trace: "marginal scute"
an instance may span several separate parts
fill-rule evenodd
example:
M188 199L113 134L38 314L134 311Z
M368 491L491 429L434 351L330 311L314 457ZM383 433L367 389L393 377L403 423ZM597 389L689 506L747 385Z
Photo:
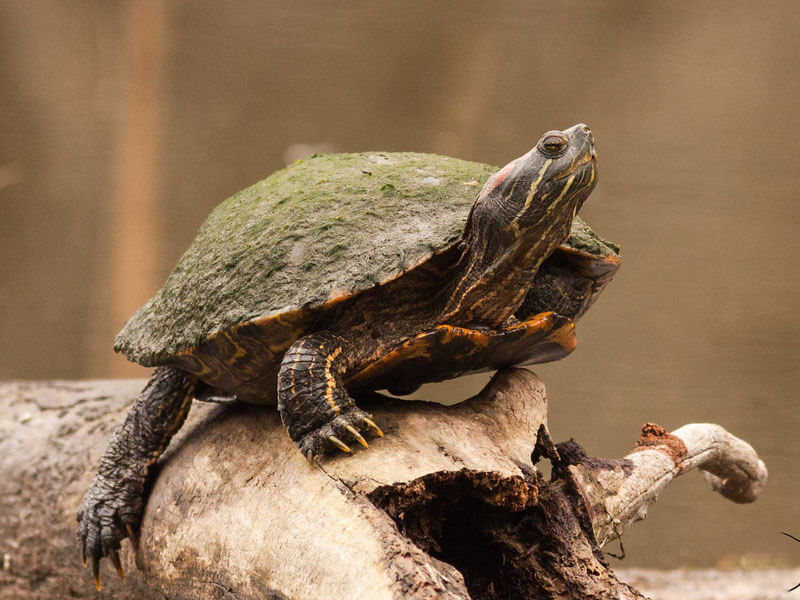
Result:
M570 235L567 245L576 250L585 252L591 255L611 257L616 258L621 249L615 244L601 238L584 222L577 217L572 224Z
M389 388L397 381L431 382L454 377L463 374L498 369L518 364L520 356L526 356L530 363L546 362L563 358L575 348L574 325L571 319L549 312L545 312L499 332L441 325L432 331L423 333L406 341L360 371L353 374L347 382L348 386L356 390Z

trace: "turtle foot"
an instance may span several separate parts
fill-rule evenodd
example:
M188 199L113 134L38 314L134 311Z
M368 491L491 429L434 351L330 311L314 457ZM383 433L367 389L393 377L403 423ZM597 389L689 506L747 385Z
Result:
M352 407L337 414L335 418L322 426L301 436L296 442L302 453L312 466L316 457L337 452L352 453L351 445L356 442L366 448L370 447L366 437L376 435L383 438L383 433L374 422L369 414L355 407Z
M108 558L112 563L118 575L122 578L124 574L119 555L120 543L126 538L130 538L135 548L138 542L136 534L140 519L142 504L141 494L114 491L105 479L97 476L85 497L77 514L79 525L78 537L81 545L82 560L85 567L90 567L97 590L101 590L100 564L103 557Z

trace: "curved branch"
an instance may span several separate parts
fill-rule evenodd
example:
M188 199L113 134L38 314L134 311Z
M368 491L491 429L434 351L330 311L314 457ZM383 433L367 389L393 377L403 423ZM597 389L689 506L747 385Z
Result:
M647 509L668 483L681 474L697 468L712 485L712 489L730 500L739 503L749 503L756 499L768 478L767 468L751 445L735 436L717 424L688 424L670 433L657 425L647 422L632 452L623 459L612 461L589 459L569 467L578 481L590 510L593 528L598 542L601 546L620 535L625 528L646 516Z

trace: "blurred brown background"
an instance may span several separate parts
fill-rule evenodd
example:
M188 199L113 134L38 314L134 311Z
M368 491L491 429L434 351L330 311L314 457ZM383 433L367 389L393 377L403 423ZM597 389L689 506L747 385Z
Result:
M800 536L797 385L800 321L798 314L800 79L800 5L796 2L352 2L346 3L150 1L22 2L2 0L0 12L0 378L146 377L148 372L113 354L111 341L127 317L156 291L213 205L310 150L417 150L500 164L528 150L544 131L585 121L595 132L600 158L600 183L582 213L600 233L622 245L624 264L617 278L578 327L580 344L571 358L536 369L548 384L555 438L577 437L592 454L618 456L628 451L643 421L655 421L671 429L691 421L716 421L753 444L770 467L771 481L758 503L738 507L711 493L695 473L669 488L648 519L624 538L628 566L797 565L800 547L778 533L783 529ZM467 397L486 379L475 377L427 388L427 398Z

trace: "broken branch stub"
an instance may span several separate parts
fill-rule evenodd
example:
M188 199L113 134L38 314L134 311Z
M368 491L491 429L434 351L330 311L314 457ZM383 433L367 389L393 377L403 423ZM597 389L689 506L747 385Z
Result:
M618 537L631 524L646 517L647 509L669 482L678 476L697 468L712 485L712 489L728 499L738 503L754 502L769 478L766 467L751 445L735 436L716 424L688 424L670 433L657 425L648 423L643 426L641 435L633 450L624 459L605 461L593 459L571 466L571 470L582 490L587 505L591 507L592 521L597 541L601 546Z

